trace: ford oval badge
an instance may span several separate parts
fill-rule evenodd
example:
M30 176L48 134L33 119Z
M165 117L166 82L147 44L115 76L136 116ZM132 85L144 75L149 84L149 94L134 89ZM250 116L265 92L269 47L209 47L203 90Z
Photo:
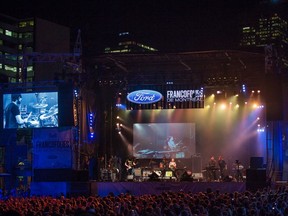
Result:
M139 91L134 91L128 94L127 96L127 100L133 103L142 104L148 104L155 103L161 100L162 98L162 94L156 91L150 90L137 90Z

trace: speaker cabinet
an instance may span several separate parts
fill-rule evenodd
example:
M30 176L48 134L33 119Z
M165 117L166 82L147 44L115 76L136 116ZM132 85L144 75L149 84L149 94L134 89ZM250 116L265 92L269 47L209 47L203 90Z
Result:
M267 186L266 181L266 169L247 169L246 172L246 190L253 191L257 191L255 190L261 189Z
M263 157L251 157L250 160L250 168L253 169L262 169L263 167Z

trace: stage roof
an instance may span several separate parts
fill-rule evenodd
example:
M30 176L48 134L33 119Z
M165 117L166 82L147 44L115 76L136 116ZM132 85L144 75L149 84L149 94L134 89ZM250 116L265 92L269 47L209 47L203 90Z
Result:
M86 65L90 65L92 69L91 73L97 73L100 82L117 82L122 81L129 85L142 85L165 84L169 83L178 84L188 84L207 87L220 86L236 86L244 84L251 87L257 86L261 78L265 73L265 58L264 54L230 50L214 50L212 51L176 53L164 53L120 54L104 54L93 58L87 59Z

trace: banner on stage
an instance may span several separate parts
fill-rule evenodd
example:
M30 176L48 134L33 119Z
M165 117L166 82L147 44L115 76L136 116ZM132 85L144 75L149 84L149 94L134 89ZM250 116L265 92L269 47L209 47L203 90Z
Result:
M51 168L72 168L72 152L73 134L71 129L66 129L53 128L47 129L35 130L33 134L33 168L35 169L46 168L44 169Z
M141 109L179 109L200 108L204 108L204 89L201 87L186 86L172 85L156 85L154 86L150 86L149 85L150 89L142 89L138 86L128 86L128 92L126 103L126 109L130 110Z

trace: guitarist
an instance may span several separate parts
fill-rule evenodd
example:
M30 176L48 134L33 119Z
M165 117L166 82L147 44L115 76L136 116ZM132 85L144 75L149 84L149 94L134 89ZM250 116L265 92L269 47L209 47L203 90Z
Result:
M133 175L133 168L135 167L136 163L136 162L133 157L129 157L125 162L125 165L127 172L128 175Z
M169 163L169 167L172 171L176 171L175 170L177 166L177 165L174 158L173 157Z

